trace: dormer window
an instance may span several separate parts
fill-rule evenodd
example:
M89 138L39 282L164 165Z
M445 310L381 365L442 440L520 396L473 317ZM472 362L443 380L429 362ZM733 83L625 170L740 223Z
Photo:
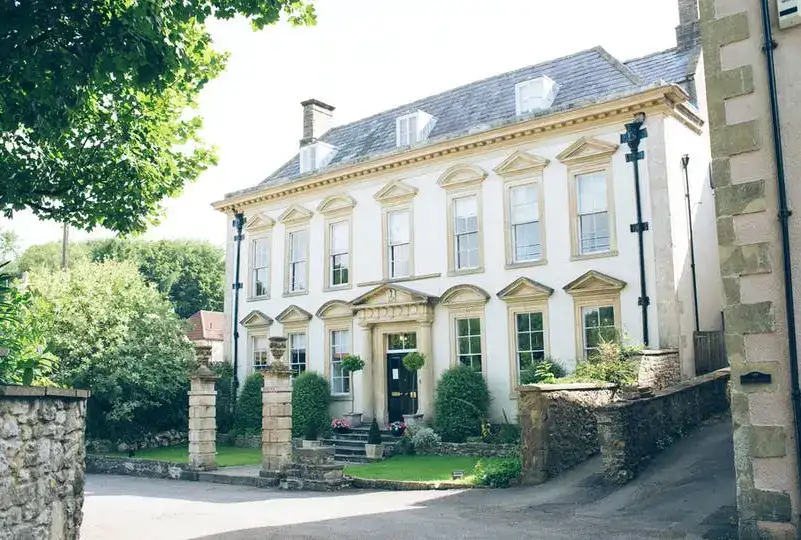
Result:
M317 142L301 147L300 152L300 174L307 173L324 167L329 163L336 153L336 147L327 143L318 140Z
M551 106L555 98L559 88L558 84L547 76L540 76L540 77L515 84L516 110L516 114L521 115L546 109Z
M412 113L398 117L396 120L396 143L398 147L409 146L416 144L418 142L426 140L436 122L436 118L420 109Z

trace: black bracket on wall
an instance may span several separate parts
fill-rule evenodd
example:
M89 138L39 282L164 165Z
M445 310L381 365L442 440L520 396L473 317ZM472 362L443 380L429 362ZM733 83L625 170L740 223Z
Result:
M635 223L630 225L630 229L631 233L637 233L641 231L643 232L649 230L649 226L648 222L643 222L641 223Z

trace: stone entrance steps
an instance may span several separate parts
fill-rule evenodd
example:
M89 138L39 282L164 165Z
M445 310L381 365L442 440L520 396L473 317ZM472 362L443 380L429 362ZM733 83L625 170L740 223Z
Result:
M367 443L369 428L365 427L352 428L348 433L338 433L334 432L322 440L323 444L335 447L335 460L340 462L357 463L364 463L369 461L366 456L364 446ZM393 437L389 431L382 431L381 433L382 443L386 446L394 445L399 439L398 437Z

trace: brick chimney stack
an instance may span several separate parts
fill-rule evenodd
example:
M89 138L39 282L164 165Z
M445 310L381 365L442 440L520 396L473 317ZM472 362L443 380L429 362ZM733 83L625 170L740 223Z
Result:
M680 20L676 30L677 49L684 50L692 48L700 44L700 26L698 0L678 0L678 6Z
M311 99L301 102L303 108L303 137L300 141L301 147L314 143L317 139L330 129L333 123L333 115L334 107L315 99Z

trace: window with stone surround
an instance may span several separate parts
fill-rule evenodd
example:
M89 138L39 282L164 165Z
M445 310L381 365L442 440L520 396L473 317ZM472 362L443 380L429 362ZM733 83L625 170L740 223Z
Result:
M251 290L250 292L252 297L264 297L269 295L270 236L262 236L264 237L254 238L251 242Z
M350 222L346 220L329 223L329 286L333 288L349 285L350 253Z
M457 359L459 364L468 366L479 372L482 371L482 322L480 318L476 317L469 318L459 318L455 319L455 332Z
M287 240L288 251L287 266L287 272L288 292L293 293L307 291L307 271L308 243L308 229L303 229L288 233Z
M387 228L387 258L389 274L389 278L397 278L411 276L411 228L410 211L406 209L400 210L391 210L386 213Z
M330 364L331 372L330 377L333 394L350 394L349 376L349 372L341 367L341 362L350 352L350 330L332 330L330 333Z
M288 336L288 347L290 364L290 368L294 376L296 376L306 371L307 363L306 357L307 353L307 338L306 333L290 333Z
M600 305L598 306L585 306L581 308L583 349L584 357L589 358L596 352L599 344L604 341L614 340L617 335L617 331L615 321L615 309L613 305Z
M255 335L251 337L252 343L252 366L254 371L257 371L266 368L270 362L269 339L267 335Z
M546 354L545 347L545 338L544 317L542 312L523 312L515 314L515 331L516 343L517 373L519 378L520 373L532 367L537 362L545 359Z

